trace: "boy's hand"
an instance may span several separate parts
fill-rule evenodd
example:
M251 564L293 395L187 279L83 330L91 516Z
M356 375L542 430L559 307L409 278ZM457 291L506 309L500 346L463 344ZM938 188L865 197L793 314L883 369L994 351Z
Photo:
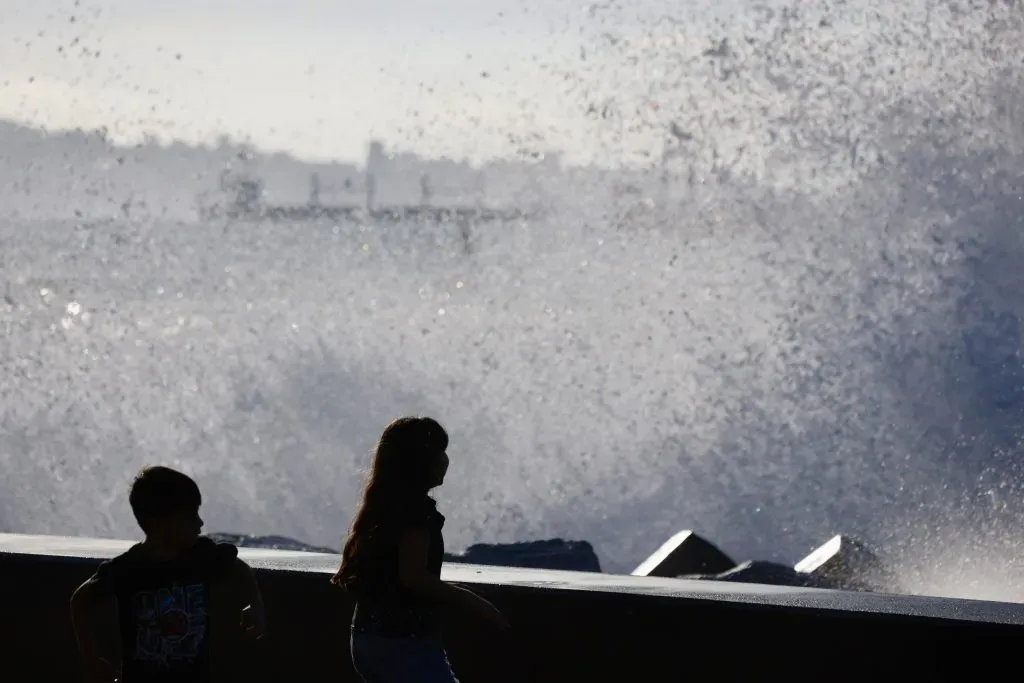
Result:
M263 638L266 628L265 619L258 609L254 609L252 605L248 605L241 611L241 626L244 632L250 637L257 640Z

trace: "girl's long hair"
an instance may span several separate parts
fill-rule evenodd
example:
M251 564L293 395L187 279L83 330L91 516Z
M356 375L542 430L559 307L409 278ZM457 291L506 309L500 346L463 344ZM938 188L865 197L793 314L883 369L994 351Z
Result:
M358 592L361 585L371 578L361 569L390 544L396 542L394 522L413 506L422 504L422 499L433 485L438 459L448 448L448 434L438 422L430 418L414 417L402 417L393 421L385 428L374 451L371 468L365 483L361 502L343 548L340 568L330 581L349 591Z

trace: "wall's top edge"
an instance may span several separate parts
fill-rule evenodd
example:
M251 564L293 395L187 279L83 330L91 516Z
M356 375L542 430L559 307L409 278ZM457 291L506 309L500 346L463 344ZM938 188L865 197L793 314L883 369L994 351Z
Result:
M623 575L500 567L447 563L443 571L445 580L470 584L486 584L529 588L643 595L653 597L714 601L821 610L1024 625L1024 604L901 595L893 595L725 582L643 577ZM71 558L95 561L110 558L126 550L134 541L75 537L11 534L0 533L0 564L6 554ZM240 556L252 566L267 569L319 573L327 575L336 570L338 559L335 555L270 549L240 548Z

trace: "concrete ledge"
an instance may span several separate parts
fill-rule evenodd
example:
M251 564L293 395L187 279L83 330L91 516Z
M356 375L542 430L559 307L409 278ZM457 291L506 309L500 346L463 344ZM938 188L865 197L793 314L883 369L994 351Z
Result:
M850 681L900 675L923 681L975 679L982 673L1013 665L1015 650L1024 635L1024 605L705 581L449 564L444 567L445 579L473 586L504 610L515 627L512 636L496 636L453 614L448 623L452 659L462 681L605 681L713 678L726 681L753 676L781 676L791 680ZM6 618L0 621L0 639L11 671L24 671L37 683L80 680L67 608L70 592L103 560L131 546L127 541L0 534L0 604ZM261 650L246 653L248 664L239 668L239 681L356 681L347 661L347 626L351 605L326 581L338 562L334 555L242 548L239 554L255 568L264 592L273 631Z

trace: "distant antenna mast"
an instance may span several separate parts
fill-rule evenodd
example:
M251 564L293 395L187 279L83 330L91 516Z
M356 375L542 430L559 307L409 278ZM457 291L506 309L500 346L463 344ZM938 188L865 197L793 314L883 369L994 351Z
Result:
M377 186L377 172L385 164L385 154L383 144L379 141L375 140L370 143L366 165L366 195L367 211L373 211L375 203Z
M371 172L367 172L366 177L366 207L367 211L373 211L374 207L376 191L376 180L375 175Z
M310 187L309 206L316 207L320 205L320 198L321 184L319 174L315 172L311 174L310 183Z
M486 183L487 177L482 168L476 172L475 185L476 204L478 209L484 207L486 196Z
M420 178L421 194L421 203L424 207L429 205L432 197L432 189L430 183L430 179L428 173L422 173Z

